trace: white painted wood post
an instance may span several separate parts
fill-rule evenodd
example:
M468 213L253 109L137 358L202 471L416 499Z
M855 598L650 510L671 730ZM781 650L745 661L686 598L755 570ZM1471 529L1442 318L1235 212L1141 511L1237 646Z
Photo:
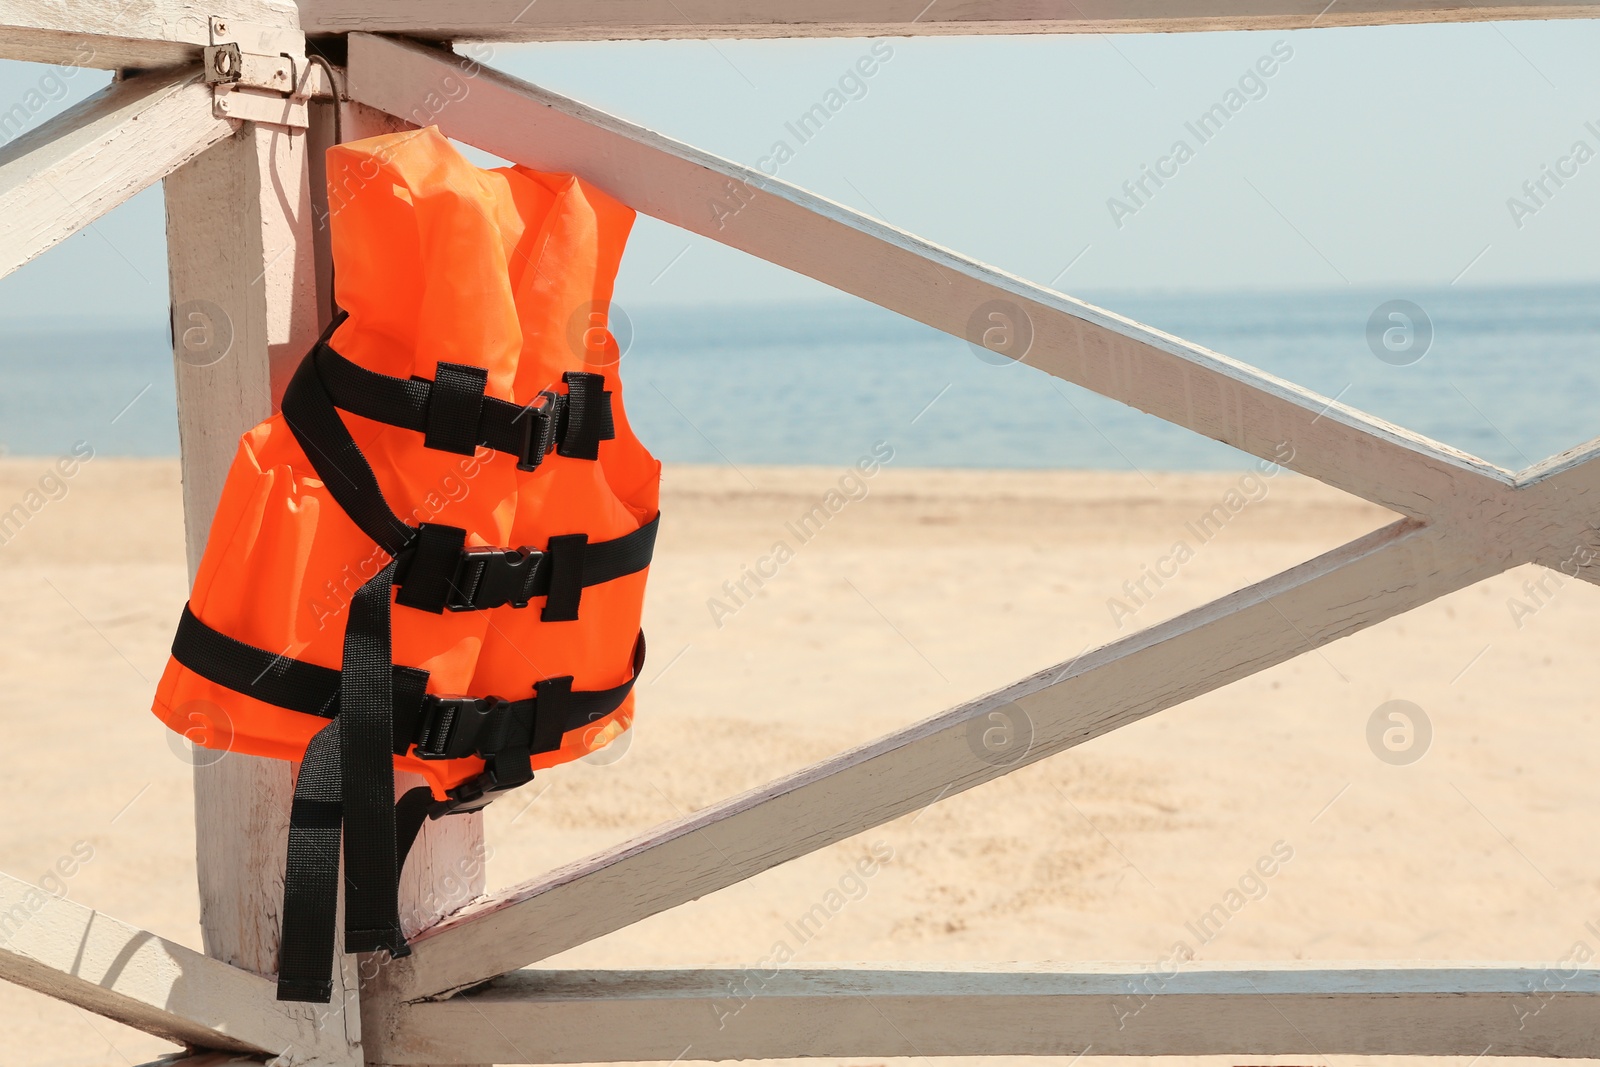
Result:
M249 124L165 180L165 194L187 545L191 579L199 563L224 481L242 433L271 414L282 383L316 335L314 276L311 268L304 132ZM284 762L233 753L211 764L198 759L195 774L197 851L204 947L209 955L260 974L275 973L288 814L292 788L291 768Z
M292 370L318 334L305 132L247 122L240 131L166 179L167 231L188 560L193 579L240 435L271 414ZM264 976L276 973L293 768L286 762L231 752L214 762L195 761L196 849L204 949L208 955ZM339 954L331 1005L282 1005L286 1013L318 1019L320 1029L340 1030L353 1062L360 1062L356 960Z

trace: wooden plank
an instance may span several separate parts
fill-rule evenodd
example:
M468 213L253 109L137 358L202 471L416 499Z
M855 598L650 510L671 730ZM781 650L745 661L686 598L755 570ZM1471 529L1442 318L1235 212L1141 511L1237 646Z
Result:
M140 1066L141 1067L259 1067L264 1062L259 1058L246 1058L229 1053L209 1052L181 1053L159 1059Z
M287 1012L276 1001L273 983L9 876L0 875L0 978L34 990L171 1041L236 1052L288 1053L287 1063L306 1064L352 1064L342 1041L334 1042L309 1011Z
M491 896L415 941L413 955L386 968L385 979L396 1002L449 992L573 947L821 848L1416 607L1502 570L1508 562L1478 559L1476 541L1464 545L1435 530L1402 521L1262 582L743 795L724 801L618 847ZM984 749L984 732L996 725L995 715L1015 726L1014 742L999 754ZM392 1017L367 1027L368 1046L383 1054L395 1021Z
M0 7L0 58L105 69L170 67L199 62L204 46L211 43L209 21L214 15L228 22L275 27L298 38L298 14L295 5L287 0L117 0L101 3L65 3L60 0L9 0ZM303 45L288 50L291 55L303 55Z
M1600 972L1565 965L1207 964L1201 969L1161 972L1130 964L971 967L849 965L832 969L592 971L520 971L498 979L483 991L408 1007L386 1062L404 1066L474 1055L501 1064L748 1059L974 1056L1313 1056L1457 1056L1600 1057Z
M307 33L376 32L433 39L586 40L709 38L836 37L1253 30L1411 23L1595 17L1600 6L1592 2L1543 2L1453 3L1425 0L1210 0L939 0L789 0L782 4L746 0L543 0L530 6L525 0L304 0L301 12Z
M213 117L210 88L200 82L197 69L173 73L152 74L115 83L0 149L0 216L8 221L0 237L0 276L9 273L160 180L234 132L235 123Z
M639 211L791 269L960 337L977 341L995 309L1028 326L1033 338L1024 362L1114 399L1418 519L1500 512L1511 482L1508 472L1216 353L968 259L816 195L448 53L357 33L350 38L350 95L384 111L437 125L450 136L536 169L576 173Z
M272 413L275 398L318 332L305 135L247 123L243 129L168 178L165 189L187 545L191 576L199 562L222 486L241 434ZM275 973L292 770L285 762L230 752L216 761L198 761L195 770L197 856L204 946L209 955L260 975ZM332 1008L297 1005L284 1010L321 1016L327 1029L353 1045L359 1038L356 960L340 955Z

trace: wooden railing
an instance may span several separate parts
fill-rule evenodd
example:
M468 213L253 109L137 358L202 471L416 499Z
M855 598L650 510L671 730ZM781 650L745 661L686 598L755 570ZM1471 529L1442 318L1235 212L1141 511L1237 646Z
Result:
M1549 971L1539 966L1289 965L1192 968L1154 990L1137 1028L1122 1028L1115 1003L1138 973L1110 968L788 970L755 995L737 1028L720 1027L714 1003L731 977L721 972L516 970L1064 750L1529 561L1599 582L1590 512L1600 483L1600 440L1515 474L1185 341L976 262L784 182L409 38L583 39L1190 30L1594 16L1600 3L1440 4L1297 0L904 0L470 0L264 0L199 7L183 0L70 5L0 0L0 55L108 68L161 68L125 78L0 151L0 266L11 271L157 180L165 180L172 303L183 322L227 322L228 359L197 359L174 331L190 570L197 564L237 436L272 412L287 376L329 315L327 213L319 162L337 124L346 140L422 124L531 168L577 173L631 207L979 344L992 315L1027 332L1027 364L1392 509L1399 521L1285 572L568 867L485 897L477 815L429 824L402 886L415 950L406 960L342 958L332 1006L284 1005L273 1000L277 899L291 787L289 764L238 755L196 769L196 826L205 956L63 901L39 910L0 950L0 976L197 1049L191 1067L253 1059L300 1065L521 1063L816 1056L1338 1054L1600 1056L1600 972L1566 973L1533 1021L1513 1009ZM304 32L345 35L347 63L331 82L305 60ZM971 740L998 714L1027 725L1023 747L994 760ZM0 908L27 907L32 886L3 878ZM245 75L220 80L217 54L233 51Z

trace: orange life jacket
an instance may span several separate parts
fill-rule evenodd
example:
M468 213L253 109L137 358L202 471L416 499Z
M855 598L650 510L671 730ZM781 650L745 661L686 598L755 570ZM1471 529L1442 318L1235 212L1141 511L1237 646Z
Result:
M545 768L602 747L632 722L632 686L642 665L641 601L658 518L659 464L633 435L622 407L616 342L605 326L614 279L634 212L579 179L520 168L476 169L434 127L335 146L326 154L338 318L300 365L276 414L242 437L153 708L158 717L202 746L303 762L296 781L285 889L279 999L328 1001L341 828L345 861L346 951L407 953L396 901L399 869L423 819L477 808ZM429 783L394 802L394 768L420 773Z

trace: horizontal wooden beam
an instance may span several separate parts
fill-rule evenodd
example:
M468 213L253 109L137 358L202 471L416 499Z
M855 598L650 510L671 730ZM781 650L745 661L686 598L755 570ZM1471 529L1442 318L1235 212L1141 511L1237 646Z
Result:
M229 135L238 124L213 116L211 88L201 82L197 68L177 72L153 73L115 83L0 149L0 215L7 223L0 235L0 276L9 273L160 180Z
M408 1001L463 988L570 948L886 822L1421 605L1504 569L1506 562L1485 561L1435 530L1402 521L1210 604L665 826L616 848L501 892L417 937L410 957L390 962L381 975L394 1001ZM364 1006L364 1031L369 1049L383 1051L390 1021L374 1023ZM991 745L998 728L1005 743Z
M811 277L974 343L1002 319L1010 329L1025 363L1254 455L1279 463L1414 518L1502 511L1512 475L1491 464L1325 398L1230 358L974 261L753 169L717 157L449 53L365 34L350 37L348 90L356 100L423 125L436 123L447 135L538 170L576 174L637 210Z
M1168 969L1134 965L1034 966L801 969L755 965L745 970L521 971L502 977L480 992L408 1007L383 1062L396 1065L434 1064L474 1058L501 1064L744 1059L978 1056L1308 1056L1447 1056L1600 1057L1600 972L1559 965L1214 965L1192 970L1177 962Z
M220 18L226 26L270 28L299 40L297 6L288 0L101 0L94 3L64 3L59 0L9 0L0 7L0 59L107 69L170 67L200 62L204 46L212 43L210 19ZM285 49L297 57L304 54L303 44L291 45Z
M488 39L524 41L707 38L776 38L1253 30L1413 23L1596 17L1600 4L1589 2L1441 2L1437 0L1202 0L942 0L789 0L782 4L747 0L543 0L530 6L525 0L303 0L302 15L307 33L375 32L438 39Z
M174 1042L227 1052L288 1054L285 1062L307 1067L350 1067L361 1062L360 1053L343 1042L341 1028L321 1026L313 1005L279 1005L274 983L14 878L0 874L0 978Z

